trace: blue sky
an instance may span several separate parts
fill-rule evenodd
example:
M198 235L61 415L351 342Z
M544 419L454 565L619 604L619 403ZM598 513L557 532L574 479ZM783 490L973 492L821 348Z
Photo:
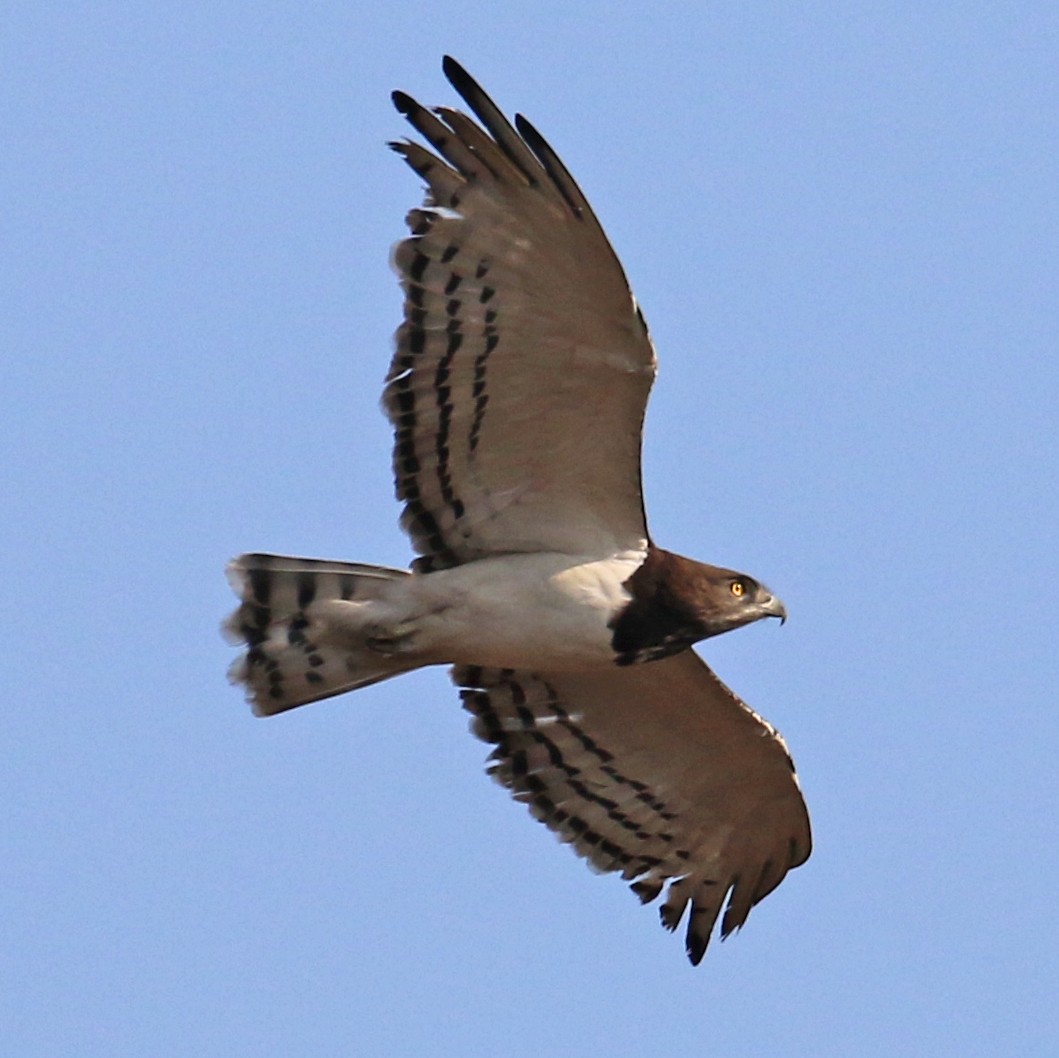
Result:
M0 1026L10 1053L22 1056L503 1055L1053 1055L1059 1045L1055 1014L1059 652L1055 636L1059 439L1059 9L1047 3L574 4L212 4L13 4L0 43L3 408L4 746L0 783ZM376 404L401 300L386 257L420 188L383 144L405 131L387 96L397 86L432 104L455 100L439 69L443 52L455 54L507 110L527 113L579 178L623 259L657 342L662 367L648 416L644 474L654 536L666 547L757 574L785 598L792 619L713 640L701 650L725 680L783 730L798 763L815 828L815 854L697 969L617 879L596 877L481 774L483 757L443 671L426 671L269 721L255 720L223 676L231 654L216 629L232 603L221 572L229 556L250 548L402 565L408 557L389 478L389 433Z

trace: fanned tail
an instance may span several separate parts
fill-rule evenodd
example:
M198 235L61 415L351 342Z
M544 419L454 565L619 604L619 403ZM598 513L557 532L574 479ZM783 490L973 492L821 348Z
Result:
M418 666L414 663L381 655L368 647L366 630L370 625L370 608L409 573L405 570L377 566L259 554L245 554L233 560L227 568L229 582L242 603L222 626L227 639L246 646L246 651L229 669L230 681L244 685L255 714L267 716L374 683Z

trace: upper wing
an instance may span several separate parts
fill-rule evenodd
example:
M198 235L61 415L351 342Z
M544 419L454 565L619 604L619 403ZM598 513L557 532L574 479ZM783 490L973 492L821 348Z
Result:
M600 871L620 871L643 902L654 899L669 882L661 913L663 925L675 930L690 900L686 945L691 963L700 962L722 905L728 900L721 926L722 937L743 925L751 909L810 855L811 843L808 815L785 744L776 731L730 692L692 650L648 664L551 675L463 667L453 670L466 708L475 715L474 732L497 746L490 759L490 772L536 815Z
M430 112L403 93L393 93L395 105L437 153L407 142L391 145L427 183L426 202L407 216L412 235L396 246L394 260L405 294L404 317L383 399L395 431L394 461L398 498L406 502L402 522L429 570L492 553L543 550L598 553L643 548L647 534L640 487L640 446L644 410L656 367L652 344L619 262L582 193L549 146L521 115L513 128L474 80L448 57L443 69L486 129L458 111L442 107Z

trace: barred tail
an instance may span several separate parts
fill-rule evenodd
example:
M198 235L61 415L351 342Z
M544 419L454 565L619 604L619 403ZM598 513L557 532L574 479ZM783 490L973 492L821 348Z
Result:
M227 639L246 646L246 651L229 669L230 682L244 685L255 714L268 716L389 678L417 666L372 652L355 630L368 622L368 609L409 572L394 568L263 554L245 554L233 560L227 568L228 580L242 603L222 626Z

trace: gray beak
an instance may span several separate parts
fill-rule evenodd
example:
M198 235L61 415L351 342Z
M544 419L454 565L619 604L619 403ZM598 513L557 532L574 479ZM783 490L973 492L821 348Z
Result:
M776 596L770 594L766 594L759 605L763 616L777 617L782 625L787 617L787 611L782 601Z

